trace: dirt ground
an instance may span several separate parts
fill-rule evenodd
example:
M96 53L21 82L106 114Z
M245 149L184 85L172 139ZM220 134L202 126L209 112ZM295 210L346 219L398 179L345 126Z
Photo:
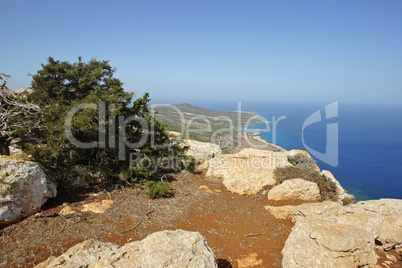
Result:
M39 215L33 215L17 223L0 230L0 267L31 267L45 260L51 255L58 256L76 244L90 238L122 245L129 242L143 239L153 232L170 229L171 230L180 229L199 232L206 238L216 257L220 267L281 267L281 251L293 225L290 220L278 220L264 209L264 205L281 205L285 204L269 201L261 193L250 197L230 193L219 181L207 180L204 175L185 172L178 175L171 184L174 194L171 198L152 200L145 195L145 191L137 188L98 186L83 188L64 194L59 194L57 198L48 201ZM83 205L102 200L114 200L113 204L105 213L81 212ZM60 216L59 212L67 206L78 212L70 216ZM385 254L380 261L386 262ZM286 204L299 204L295 201ZM387 267L400 267L393 265Z

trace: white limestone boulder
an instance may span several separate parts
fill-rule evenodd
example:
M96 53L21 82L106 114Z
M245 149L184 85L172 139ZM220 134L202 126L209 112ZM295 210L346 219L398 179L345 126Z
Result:
M377 221L377 226L372 229L376 231L375 233L376 239L381 243L384 248L391 248L397 245L402 245L402 199L381 199L379 200L374 200L362 201L351 205L346 207L350 212L364 214L368 215L372 215L372 217L377 217L382 219Z
M321 199L320 191L316 183L297 178L293 179L287 180L281 184L274 187L268 192L268 199L277 201L282 200L292 200L296 199L305 200L311 200L315 201Z
M216 178L221 179L226 188L232 192L240 194L255 194L262 190L263 187L269 185L275 185L276 181L273 173L274 169L280 166L287 166L291 165L287 160L285 153L254 149L245 149L236 154L224 154L209 160L208 169L206 175L207 178Z
M183 145L189 147L187 153L186 151L186 155L192 156L195 160L195 164L198 165L204 163L204 162L217 156L222 154L222 152L221 148L217 145L216 144L191 140L187 139L183 141Z
M12 222L19 219L30 215L38 211L47 200L49 198L55 197L57 192L55 184L47 178L44 172L37 163L7 156L0 156L0 223Z
M358 227L346 224L334 223L328 220L316 218L304 218L297 221L291 232L286 242L282 252L283 256L282 263L282 267L287 268L303 267L307 268L336 267L358 267L367 266L371 267L375 265L377 261L374 249L375 245L370 234Z
M154 233L141 241L137 241L129 243L121 247L112 243L99 242L94 240L85 241L71 248L65 253L58 257L51 257L46 261L38 265L39 268L50 267L58 267L62 268L73 267L87 267L91 268L108 267L131 267L135 268L146 267L153 267L157 268L168 267L211 268L217 268L216 259L211 249L208 245L206 239L197 232L192 232L179 230L173 231L162 231Z

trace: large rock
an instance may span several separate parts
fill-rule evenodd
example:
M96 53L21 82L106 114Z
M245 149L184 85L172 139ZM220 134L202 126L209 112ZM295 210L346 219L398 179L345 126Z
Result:
M336 179L330 171L324 170L320 173L325 176L331 181L335 184L336 187L337 201L342 204L345 204L351 200L355 200L355 197L347 192L341 185L337 179L336 181Z
M275 185L276 181L273 174L273 171L276 167L292 165L287 160L285 153L254 149L245 149L236 154L228 154L222 155L210 160L206 176L208 178L217 178L222 179L222 183L226 186L227 189L235 193L242 194L255 194L262 190L263 187L269 185Z
M313 200L313 201L321 199L320 191L316 183L297 178L296 179L292 179L284 181L283 183L272 188L268 193L268 200L292 200L296 199L305 200Z
M371 235L372 241L376 241L385 249L394 247L402 244L402 200L396 199L382 199L378 200L363 201L347 206L343 206L336 202L327 201L318 203L307 203L297 206L266 206L265 208L269 211L276 217L281 219L286 218L291 218L295 221L307 218L315 218L328 220L336 224L344 224L354 226L364 230Z
M382 220L376 220L376 226L372 227L373 232L376 237L377 241L381 242L384 248L391 248L397 245L402 245L402 199L381 199L377 200L362 201L351 205L346 207L350 213L370 215L374 217L380 218Z
M107 258L111 256L119 247L118 245L113 243L107 242L101 242L91 239L78 244L71 248L65 253L56 258L55 256L51 256L45 261L36 266L37 268L56 267L72 268L77 267L87 267L91 264L103 258Z
M323 201L325 202L313 203L305 203L301 205L297 206L293 209L293 216L292 216L294 220L298 220L299 218L312 217L323 218L323 219L331 217L337 217L346 213L346 211L343 206L336 202L330 201Z
M358 227L345 224L335 223L328 220L316 218L305 218L297 221L288 238L282 251L283 255L282 264L284 268L306 267L310 268L315 267L352 267L371 266L375 265L377 260L374 250L375 245L370 234Z
M184 139L182 133L174 131L167 131L168 137L171 139L177 139L181 141L183 145L189 148L185 154L193 157L195 161L195 165L199 165L217 156L222 154L221 148L217 145L212 143L197 141L189 139Z
M217 156L222 154L222 150L221 149L218 145L211 143L203 142L192 140L184 140L184 146L188 146L189 147L187 153L186 151L186 155L192 156L195 160L195 164L198 165L204 163L204 162Z
M92 240L86 241L76 245L60 256L56 258L52 257L36 267L94 267L186 267L217 267L215 257L205 238L201 236L198 232L192 232L180 230L174 231L164 231L153 233L143 240L129 243L121 247L112 243L104 243Z
M298 206L287 205L285 206L270 206L268 205L264 208L270 211L273 216L279 219L284 219L289 218L295 221L301 218L310 217L324 218L328 218L333 216L338 217L336 216L342 215L346 213L346 209L337 202L327 201L316 203L304 203Z
M25 217L38 211L43 204L50 198L55 197L57 192L55 184L47 179L46 175L37 163L6 156L0 156L0 223L12 222L20 218Z

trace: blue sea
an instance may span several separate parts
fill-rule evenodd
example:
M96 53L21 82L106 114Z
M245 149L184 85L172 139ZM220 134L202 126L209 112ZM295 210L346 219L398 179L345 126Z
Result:
M338 103L337 108L337 114L332 114L332 118L325 118L325 104L254 103L248 102L241 102L241 111L249 111L257 113L271 122L283 116L287 117L276 123L276 144L287 150L296 149L309 150L325 153L327 144L327 124L338 125L338 162L337 166L323 162L319 158L314 157L320 168L331 171L344 188L356 196L357 200L363 200L385 198L397 198L402 199L402 106L348 104ZM218 110L237 110L238 103L218 103L205 102L193 104L201 107ZM304 134L302 139L302 127L307 118L319 110L322 120L311 124L304 128ZM261 137L270 143L274 143L272 123L269 130L262 132ZM267 129L265 124L255 123L249 129ZM335 132L330 127L329 131Z

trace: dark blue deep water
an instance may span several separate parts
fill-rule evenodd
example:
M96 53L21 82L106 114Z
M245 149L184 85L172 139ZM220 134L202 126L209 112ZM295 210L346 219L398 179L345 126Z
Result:
M338 106L338 117L325 120L324 107L329 103L321 104L286 104L252 103L242 102L242 110L256 112L271 122L273 116L277 119L281 116L286 116L285 120L278 121L276 131L276 144L288 150L293 149L306 149L303 144L302 135L302 126L304 121L317 110L321 110L323 120L310 125L304 129L304 138L305 144L314 150L325 153L327 132L326 127L328 123L337 123L339 136L338 157L338 165L334 167L315 158L320 168L331 171L344 188L361 200L385 198L402 198L402 106L360 105L344 104L340 102ZM237 110L237 103L224 104L220 103L203 102L193 104L202 107L219 110ZM261 137L273 144L273 131L271 123L269 132L262 132ZM264 124L252 124L253 129L267 129Z

